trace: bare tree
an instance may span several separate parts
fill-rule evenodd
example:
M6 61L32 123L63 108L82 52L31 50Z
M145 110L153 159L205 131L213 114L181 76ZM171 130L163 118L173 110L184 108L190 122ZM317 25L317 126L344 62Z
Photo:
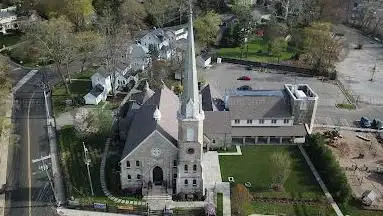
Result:
M285 182L289 176L291 171L291 159L288 153L284 152L274 152L270 157L270 162L271 170L270 168L272 179L273 185L280 189L282 189Z
M73 26L65 17L61 17L57 18L52 18L48 20L33 24L25 29L26 33L25 37L30 40L34 41L34 45L37 50L41 53L42 57L49 60L53 60L56 70L59 74L62 80L65 85L68 95L71 95L70 92L69 86L67 82L68 74L65 74L61 67L68 60L68 56L71 56L73 53L73 47L71 43L74 39Z
M81 68L80 72L83 72L86 63L92 55L94 57L98 50L99 51L100 51L100 47L102 43L102 37L97 32L91 31L84 31L76 34L76 37L77 49L80 56L81 62Z
M232 195L231 199L232 201L232 210L235 215L242 216L246 216L250 214L251 212L251 205L252 197L250 193L246 187L242 184L236 184L232 191Z
M116 93L116 80L120 64L121 65L128 66L125 65L127 57L129 54L128 50L130 35L126 32L128 32L127 27L119 22L118 17L111 9L106 9L103 16L99 19L99 29L104 39L103 48L101 54L102 55L101 59L106 70L111 76L112 94L115 95Z

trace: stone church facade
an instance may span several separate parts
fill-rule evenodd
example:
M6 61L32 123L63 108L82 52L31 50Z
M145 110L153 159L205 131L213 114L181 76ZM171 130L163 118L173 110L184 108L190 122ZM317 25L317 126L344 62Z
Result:
M121 189L129 192L147 194L154 188L160 188L163 193L170 194L204 194L204 188L202 172L203 134L204 111L202 109L202 97L198 88L193 29L192 12L189 17L188 50L183 77L184 91L180 98L164 84L161 89L155 92L151 90L147 84L142 92L135 96L135 102L129 107L124 119L120 120L120 136L126 140L120 163L120 169ZM126 132L121 132L122 127Z

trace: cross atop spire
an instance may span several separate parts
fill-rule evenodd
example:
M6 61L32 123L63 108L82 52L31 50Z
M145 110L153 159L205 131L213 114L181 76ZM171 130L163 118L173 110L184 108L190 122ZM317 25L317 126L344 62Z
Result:
M182 95L181 114L186 116L186 106L190 106L192 103L193 108L189 107L189 112L192 108L194 114L192 115L195 116L199 113L199 105L200 101L199 100L198 81L196 65L195 50L194 44L193 21L193 17L192 4L191 0L189 2L190 11L189 15L188 30L188 43L186 59L184 67L183 79L184 91Z

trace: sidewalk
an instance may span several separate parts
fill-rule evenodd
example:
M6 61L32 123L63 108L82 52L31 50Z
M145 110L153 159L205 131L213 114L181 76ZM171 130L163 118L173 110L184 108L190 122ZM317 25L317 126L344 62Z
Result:
M62 208L57 208L57 211L58 215L63 216L123 216L121 215L128 216L137 216L139 215L127 214L120 214L103 212L87 211L82 210L78 210Z
M8 154L10 142L10 138L12 127L11 128L7 130L6 128L4 132L3 131L3 136L0 136L0 153L1 151L0 158L0 171L1 169L0 176L0 186L1 186L7 182L7 178L8 168L7 170L8 164ZM8 107L4 109L9 109L6 113L7 120L10 120L12 114L13 96L12 94L8 99ZM5 193L4 193L0 195L0 216L3 216L4 214L5 209L6 205L5 200Z
M337 215L338 216L344 216L337 204L334 200L332 196L325 185L321 178L319 174L316 170L310 159L302 146L303 145L297 145L310 168L315 178L319 184L325 195L328 201L334 210Z

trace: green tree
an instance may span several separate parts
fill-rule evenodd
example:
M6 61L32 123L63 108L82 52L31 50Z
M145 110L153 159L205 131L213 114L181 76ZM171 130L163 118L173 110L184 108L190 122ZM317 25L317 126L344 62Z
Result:
M38 51L41 55L41 57L49 60L53 60L57 72L60 76L62 81L65 85L68 95L71 95L69 87L67 80L68 76L64 72L62 68L69 56L73 51L73 45L72 43L74 39L73 26L65 17L61 17L57 18L52 18L30 26L26 30L25 38L35 42L33 44Z
M331 23L315 22L311 26L304 28L304 38L303 47L304 59L307 63L311 67L321 74L326 74L335 68L335 63L338 59L341 49L339 41L335 39L332 35L331 30Z
M232 192L231 201L232 199L231 206L233 214L233 215L242 216L247 216L252 213L251 211L251 207L252 197L250 193L246 187L242 184L236 184L234 188L233 187Z
M286 40L282 37L278 37L269 43L271 47L270 50L271 54L276 57L278 58L278 63L280 60L281 55L282 57L283 51L284 53L287 49L288 44L287 44Z
M94 9L92 4L92 0L66 0L64 1L65 3L64 14L74 25L77 30L82 30L85 26L90 20L91 17L94 13Z
M167 23L173 19L175 14L178 13L176 9L178 4L175 0L145 0L144 2L144 6L149 15L149 18L152 20L153 24L157 26L162 28Z
M198 17L195 21L194 23L194 27L196 30L196 37L198 42L201 47L206 47L216 42L217 34L221 20L219 15L213 11L209 11L203 15Z
M289 154L285 152L274 152L270 157L270 172L272 177L272 181L273 185L280 189L282 189L285 182L289 176L291 171L291 159Z

